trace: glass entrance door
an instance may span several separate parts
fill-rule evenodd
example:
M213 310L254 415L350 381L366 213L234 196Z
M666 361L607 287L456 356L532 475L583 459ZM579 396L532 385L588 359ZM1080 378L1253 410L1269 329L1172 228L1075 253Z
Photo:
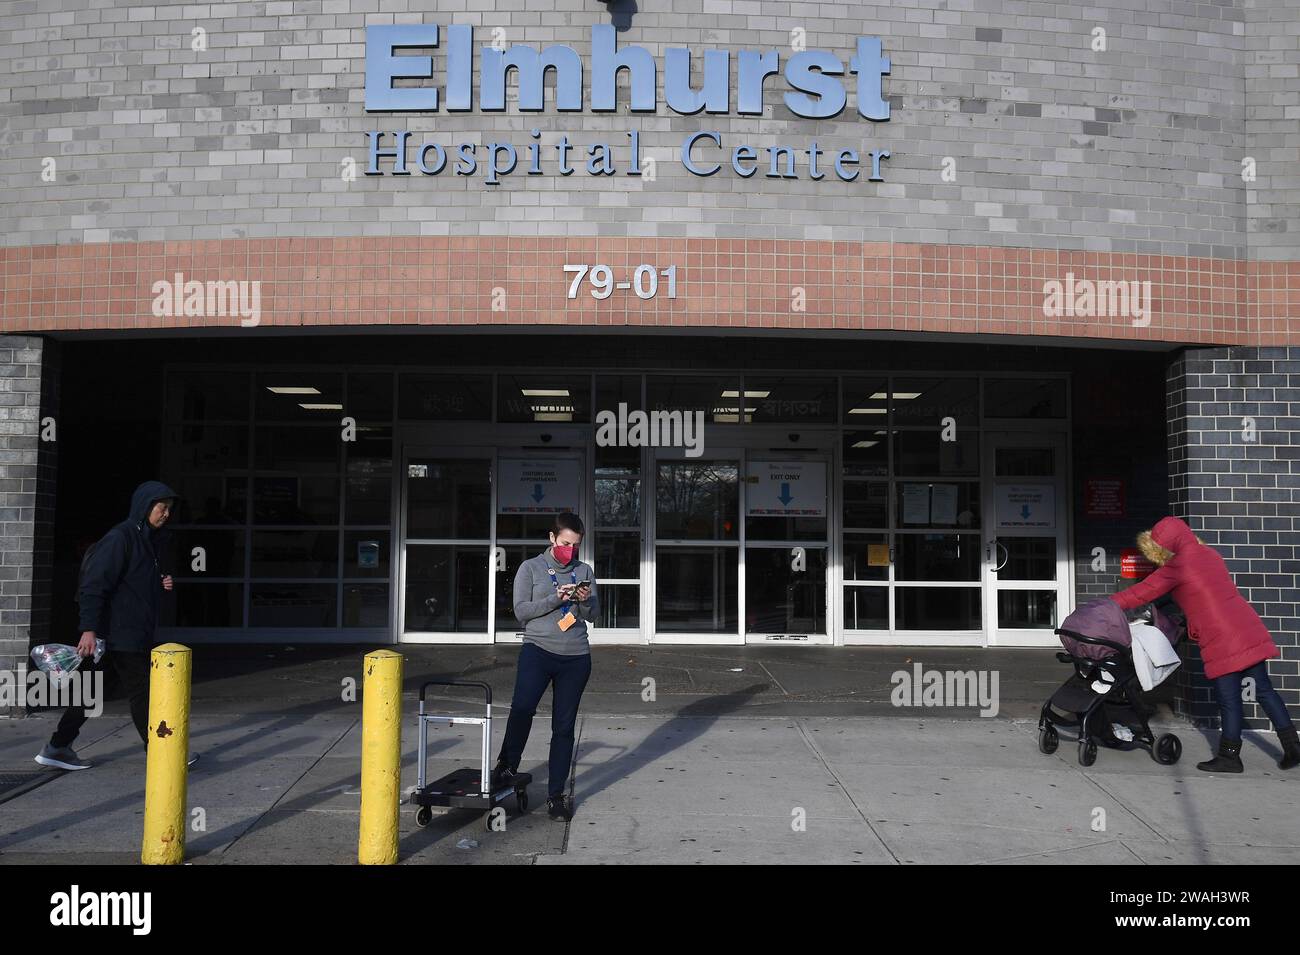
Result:
M700 459L687 458L676 450L659 450L654 461L654 641L660 643L763 643L830 644L834 639L828 616L830 498L829 491L830 454L822 452L721 448Z
M490 594L492 451L463 449L454 453L412 450L404 456L401 524L401 599L399 609L402 640L411 642L488 643Z
M702 459L687 458L678 451L660 451L655 463L654 554L654 641L665 643L710 643L737 644L743 642L739 626L740 500L741 453L734 451L717 451Z
M829 554L828 456L820 454L752 451L746 453L746 478L743 488L745 518L743 532L744 611L746 643L828 644L832 639L827 618Z
M990 646L1056 646L1054 630L1069 608L1068 507L1065 484L1065 435L1057 433L989 433L985 463L986 479L984 561L986 604L986 630Z

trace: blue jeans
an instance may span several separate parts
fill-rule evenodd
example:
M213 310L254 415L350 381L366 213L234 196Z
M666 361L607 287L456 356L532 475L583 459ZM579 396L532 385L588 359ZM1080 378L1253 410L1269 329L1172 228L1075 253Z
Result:
M591 672L591 654L560 655L544 650L532 643L524 643L519 656L513 697L500 757L512 770L519 766L537 708L549 683L552 687L552 731L549 754L548 797L562 794L567 787L574 745L576 719L580 701Z
M1268 675L1266 662L1260 662L1249 669L1222 675L1214 679L1215 694L1222 716L1221 734L1224 739L1238 742L1241 738L1243 719L1242 681L1246 678L1253 678L1255 683L1255 697L1278 732L1293 726L1284 702L1271 683Z

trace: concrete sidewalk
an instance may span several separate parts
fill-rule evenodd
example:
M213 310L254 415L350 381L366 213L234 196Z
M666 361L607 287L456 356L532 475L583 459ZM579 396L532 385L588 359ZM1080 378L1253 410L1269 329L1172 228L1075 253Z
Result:
M543 810L550 711L539 713L523 766L535 774L532 812L509 819L507 832L485 832L476 813L441 814L428 829L416 829L409 806L400 814L403 863L686 863L837 862L841 863L1020 862L1239 863L1300 861L1300 829L1295 819L1300 773L1277 771L1275 737L1247 738L1244 777L1213 777L1194 770L1213 737L1167 718L1160 723L1183 737L1184 755L1177 767L1158 766L1145 751L1101 751L1094 767L1082 768L1068 739L1049 757L1036 750L1036 717L1042 702L1069 672L1047 652L876 648L599 648L580 723L575 772L578 813L570 825L550 821ZM191 746L203 756L190 773L189 809L203 826L187 835L188 857L196 864L355 862L359 802L360 706L341 699L343 678L361 676L360 648L201 650L197 651ZM108 714L87 724L78 752L99 765L77 775L46 771L45 784L0 803L0 863L137 862L142 824L144 756L119 703ZM495 714L507 713L515 648L404 647L408 719L403 736L403 791L415 786L415 695L423 678L486 679L497 691ZM997 669L1001 677L999 717L981 719L974 709L893 708L891 674L917 661L929 669ZM57 713L0 722L0 771L39 769L30 760L52 729ZM430 737L431 773L477 759L477 737L471 732L442 729ZM439 694L439 708L470 710L469 696ZM646 676L655 680L655 700L642 699Z

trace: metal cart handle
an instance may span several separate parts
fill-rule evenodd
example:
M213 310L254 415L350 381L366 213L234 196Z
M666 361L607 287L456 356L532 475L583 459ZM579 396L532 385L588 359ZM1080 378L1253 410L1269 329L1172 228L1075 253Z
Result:
M478 681L436 680L428 680L421 685L419 693L419 700L422 704L425 700L427 688L431 686L472 687L478 687L484 691L486 704L490 707L492 700L492 691L490 685L484 682Z

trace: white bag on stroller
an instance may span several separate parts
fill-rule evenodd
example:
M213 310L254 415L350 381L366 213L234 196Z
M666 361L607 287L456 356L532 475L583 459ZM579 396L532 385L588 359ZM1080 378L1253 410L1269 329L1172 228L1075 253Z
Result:
M1155 626L1140 620L1131 622L1129 626L1132 637L1131 648L1134 669L1143 690L1149 691L1169 677L1181 663L1176 651L1165 634Z

